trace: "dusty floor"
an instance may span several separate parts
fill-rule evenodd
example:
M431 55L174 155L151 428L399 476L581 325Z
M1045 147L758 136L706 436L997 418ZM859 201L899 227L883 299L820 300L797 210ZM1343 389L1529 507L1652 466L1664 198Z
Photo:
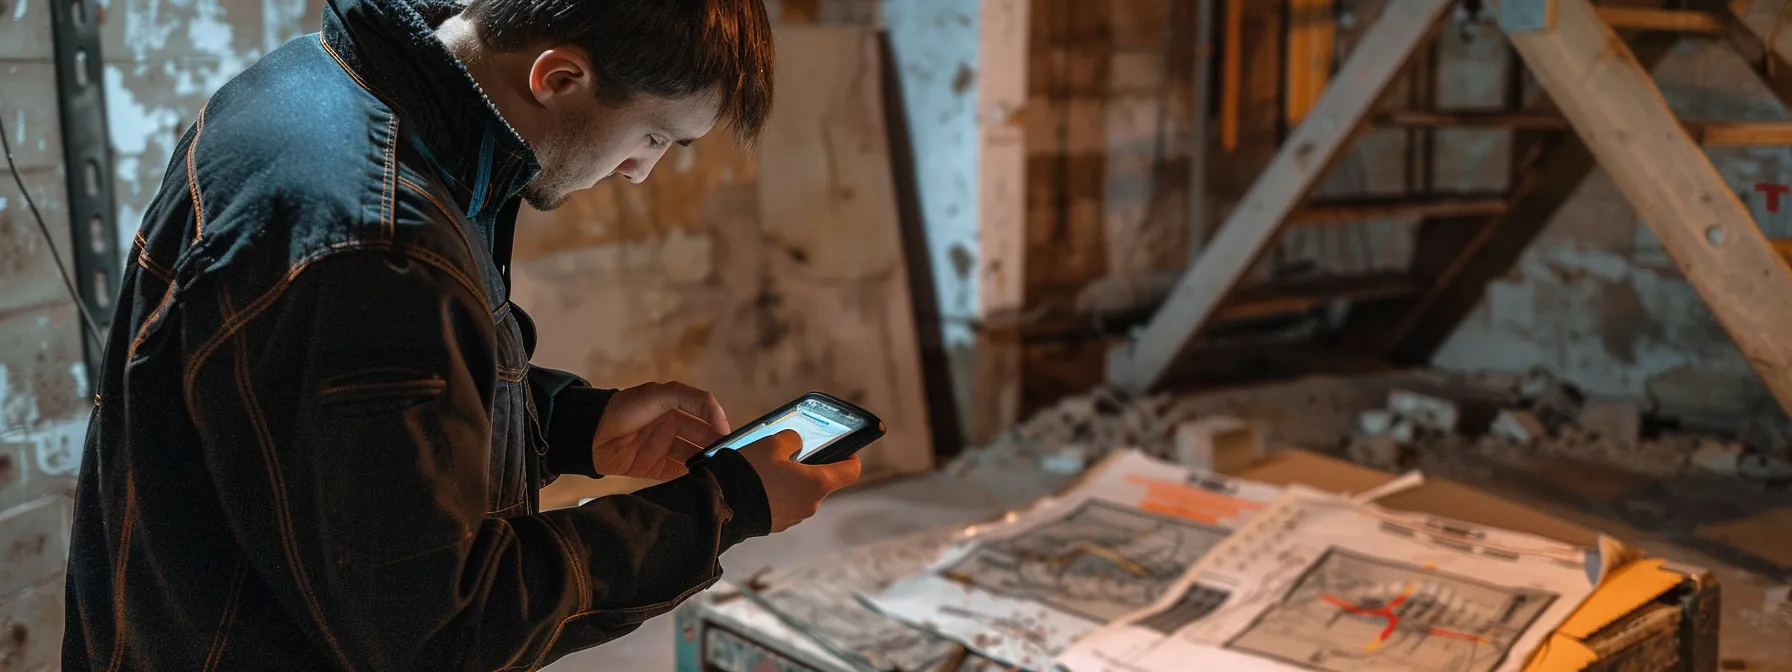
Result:
M1021 464L989 465L961 478L939 474L847 492L831 500L817 517L784 534L752 541L730 551L722 560L728 576L739 579L778 562L813 558L829 552L932 527L973 521L1061 488L1068 480ZM1653 555L1714 569L1724 589L1722 656L1726 670L1792 671L1792 610L1765 611L1766 593L1776 584L1762 575L1739 569L1707 554L1628 527L1620 521L1496 486L1498 493L1575 522L1606 531L1643 547ZM569 657L547 669L555 672L630 670L653 671L672 670L674 633L670 614L651 621L637 632L607 645ZM1791 527L1775 544L1792 554Z

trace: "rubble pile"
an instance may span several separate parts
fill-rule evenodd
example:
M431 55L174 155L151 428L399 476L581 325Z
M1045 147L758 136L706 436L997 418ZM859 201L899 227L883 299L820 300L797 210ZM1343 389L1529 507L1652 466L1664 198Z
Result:
M949 469L959 471L993 460L1033 462L1050 472L1064 474L1078 472L1113 450L1132 447L1155 457L1172 459L1177 424L1198 418L1200 413L1171 394L1134 398L1108 388L1098 388L1087 394L1064 399L1004 432L988 445L961 455Z
M1386 408L1365 411L1358 416L1358 433L1344 441L1345 455L1368 466L1391 470L1409 467L1419 458L1467 453L1481 457L1505 460L1533 456L1562 458L1618 468L1661 479L1695 473L1735 476L1776 485L1792 484L1792 460L1753 449L1740 442L1666 429L1635 403L1590 399L1574 386L1543 371L1535 371L1482 398L1463 400L1405 390L1390 392Z

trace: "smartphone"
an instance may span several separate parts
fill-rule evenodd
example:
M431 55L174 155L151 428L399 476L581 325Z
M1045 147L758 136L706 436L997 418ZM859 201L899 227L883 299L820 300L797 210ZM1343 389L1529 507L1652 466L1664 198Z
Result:
M810 392L741 427L705 449L691 459L692 463L714 455L723 450L738 450L759 440L786 430L794 430L801 439L802 447L791 459L806 464L825 464L844 460L885 434L885 426L879 418L858 406L824 393Z

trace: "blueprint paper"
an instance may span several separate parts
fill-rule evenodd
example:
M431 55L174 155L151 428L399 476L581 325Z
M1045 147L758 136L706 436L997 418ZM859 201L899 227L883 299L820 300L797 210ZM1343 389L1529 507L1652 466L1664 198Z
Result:
M953 639L984 656L1028 669L1040 669L1074 640L1111 621L1150 606L1203 555L1280 495L1280 487L1223 477L1156 460L1135 451L1121 451L1098 464L1080 485L994 524L974 528L923 571L867 598L882 612Z
M1205 557L1155 605L1080 640L1053 662L1071 672L1162 672L1192 669L1219 669L1246 672L1517 672L1530 654L1590 593L1593 587L1586 568L1589 550L1531 535L1393 511L1292 485L1282 499Z
M844 669L902 671L934 670L958 649L956 643L914 628L871 609L858 597L861 593L880 590L895 580L918 572L961 535L963 527L953 526L863 546L807 563L768 572L753 581L759 588L750 592L750 598L719 603L714 609L751 628L758 635L784 642L813 657L838 662Z

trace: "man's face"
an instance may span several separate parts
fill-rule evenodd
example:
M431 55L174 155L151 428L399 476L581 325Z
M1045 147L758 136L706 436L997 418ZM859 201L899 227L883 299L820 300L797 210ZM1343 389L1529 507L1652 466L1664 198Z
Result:
M671 99L639 94L620 104L606 103L588 91L583 96L560 96L550 105L541 140L533 146L542 171L525 189L523 196L537 210L551 210L561 205L572 192L585 189L609 177L620 177L636 184L644 181L671 144L688 144L712 130L718 116L719 98L712 92Z

